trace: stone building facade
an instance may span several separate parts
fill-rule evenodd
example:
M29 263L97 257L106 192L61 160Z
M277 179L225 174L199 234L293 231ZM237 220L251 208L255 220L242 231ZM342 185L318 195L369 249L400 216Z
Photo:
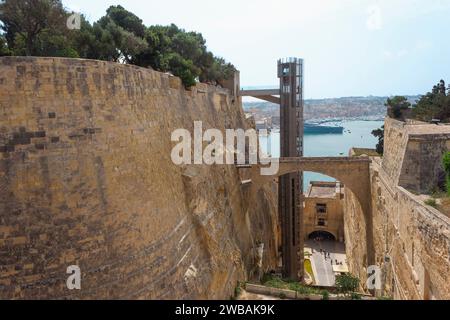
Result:
M311 183L305 196L304 219L304 238L307 239L316 232L322 232L331 234L336 241L344 242L344 227L343 208L344 186L337 182L311 182Z

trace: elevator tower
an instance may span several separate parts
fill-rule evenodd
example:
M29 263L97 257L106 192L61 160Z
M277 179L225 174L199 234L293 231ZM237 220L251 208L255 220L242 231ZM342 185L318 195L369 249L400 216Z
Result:
M282 241L282 254L283 276L290 279L297 280L303 280L304 248L303 236L301 236L303 224L303 172L288 174L279 178L279 211L281 227ZM287 58L278 61L278 75L280 82L280 158L303 157L303 134L304 130L303 117L303 60L296 58Z

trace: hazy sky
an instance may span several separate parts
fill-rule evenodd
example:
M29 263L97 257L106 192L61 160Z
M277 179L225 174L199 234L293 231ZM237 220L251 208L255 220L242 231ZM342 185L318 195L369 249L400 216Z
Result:
M201 32L206 39L209 50L231 62L241 71L241 82L243 86L277 86L276 61L279 57L297 56L305 59L305 97L310 98L370 95L414 94L424 93L442 78L450 82L450 0L248 0L149 0L62 0L66 7L85 14L92 22L104 15L108 6L119 4L138 15L146 25L174 23L183 29Z

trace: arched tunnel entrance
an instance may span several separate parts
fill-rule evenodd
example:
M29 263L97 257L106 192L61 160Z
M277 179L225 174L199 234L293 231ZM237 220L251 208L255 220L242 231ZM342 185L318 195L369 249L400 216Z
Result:
M308 238L311 240L328 241L335 241L337 240L335 236L331 233L326 231L319 230L321 231L315 231L309 234Z

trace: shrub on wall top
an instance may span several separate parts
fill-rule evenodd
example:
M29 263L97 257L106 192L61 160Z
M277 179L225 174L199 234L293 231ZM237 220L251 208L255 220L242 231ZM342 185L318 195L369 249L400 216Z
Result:
M448 195L450 195L450 152L446 152L445 154L444 152L442 163L443 161L443 165L446 175L446 190Z

